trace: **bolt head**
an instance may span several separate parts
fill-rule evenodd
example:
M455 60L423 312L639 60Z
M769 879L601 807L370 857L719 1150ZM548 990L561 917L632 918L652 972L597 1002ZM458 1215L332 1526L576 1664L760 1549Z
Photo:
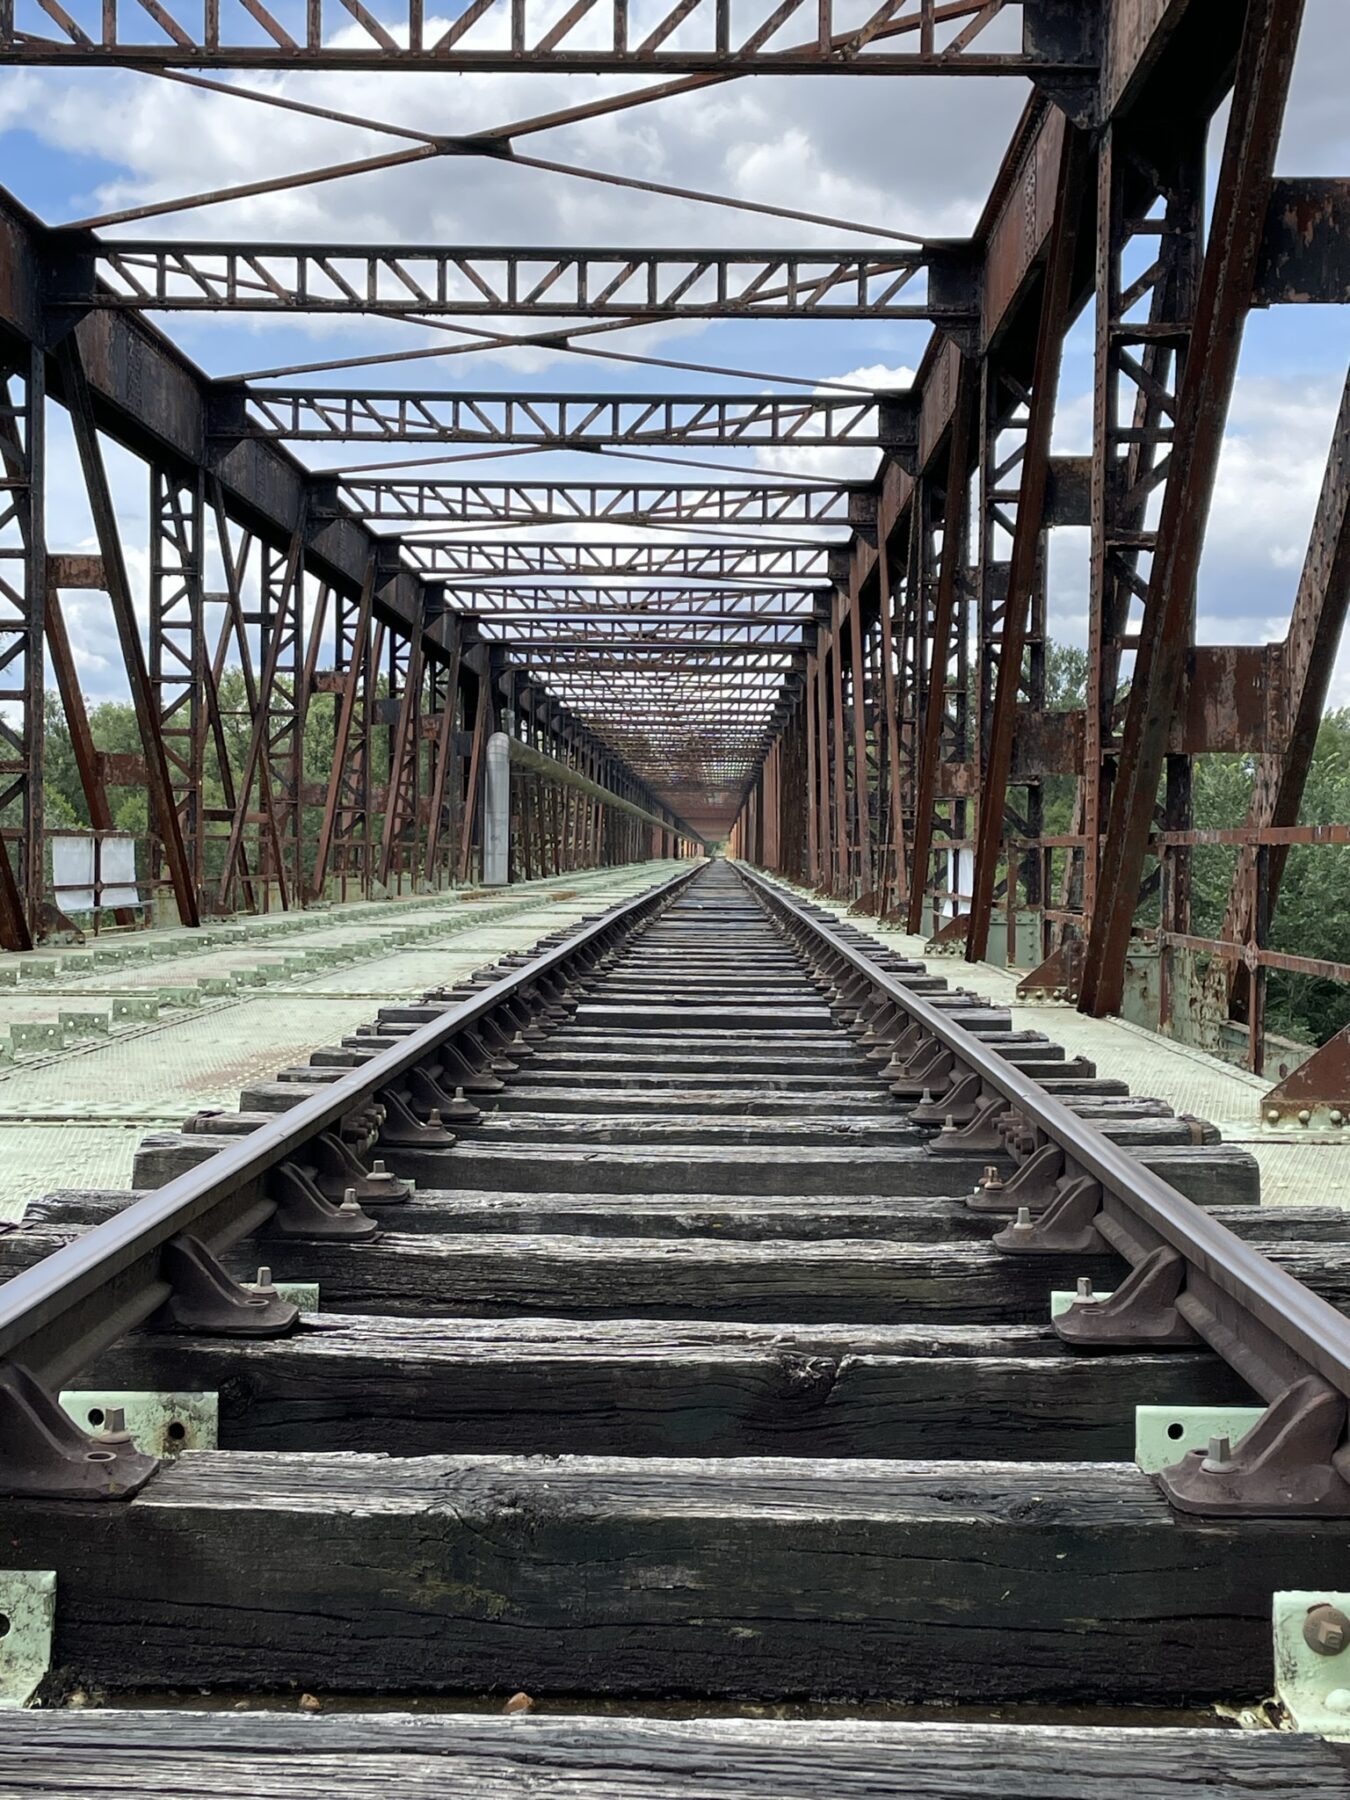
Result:
M1278 1124L1280 1117L1278 1109L1272 1108L1267 1110L1266 1117L1267 1121L1272 1124Z
M1343 1611L1329 1603L1321 1603L1309 1609L1304 1621L1303 1632L1305 1643L1317 1654L1327 1656L1340 1655L1350 1640L1350 1620Z
M1081 1301L1091 1301L1094 1296L1093 1281L1091 1277L1083 1276L1077 1278L1076 1287L1077 1298Z
M1302 1109L1298 1114L1298 1122L1305 1125L1309 1123L1311 1115L1309 1109Z

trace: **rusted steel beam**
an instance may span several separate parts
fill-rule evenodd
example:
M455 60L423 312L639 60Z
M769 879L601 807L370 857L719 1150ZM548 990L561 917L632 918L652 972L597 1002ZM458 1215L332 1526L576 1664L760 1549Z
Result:
M1346 377L1305 560L1282 652L1282 712L1287 724L1283 742L1258 757L1246 826L1254 832L1295 826L1350 602L1350 376ZM1253 941L1258 910L1257 851L1245 847L1238 856L1221 935L1243 945ZM1288 854L1288 844L1272 844L1268 851L1264 905L1274 914ZM1253 985L1245 965L1237 963L1230 975L1230 1004L1236 1016L1246 1017Z
M224 384L212 396L211 427L214 438L248 437L293 442L525 445L564 449L579 445L838 445L904 449L916 443L917 415L905 393L783 395L591 393L521 395L518 391L346 390Z
M45 893L45 864L43 831L45 724L44 683L44 610L48 586L44 529L46 465L45 442L46 387L44 358L36 346L19 346L0 368L0 467L4 474L0 496L0 666L5 672L9 697L0 726L0 809L16 808L19 816L10 839L17 853L18 873L9 867L15 895L7 897L3 947L16 950L31 948Z
M1253 295L1253 304L1350 303L1350 178L1278 178L1272 181Z
M46 644L71 739L71 747L93 831L110 832L116 829L99 756L93 736L59 596L60 557L47 558L49 584L44 612ZM114 914L115 922L125 927L136 923L133 911L120 907Z
M146 765L148 793L162 843L181 923L192 928L200 924L199 900L174 803L173 791L114 509L98 440L92 396L77 343L72 334L58 346L57 356L94 527L103 563L104 580L119 638Z
M816 836L818 860L815 873L818 884L828 886L831 878L833 851L833 828L829 799L830 777L829 767L830 759L828 720L828 660L832 633L822 634L815 673L814 702L816 749L817 789L813 797L817 822Z
M468 879L473 841L473 832L479 809L480 768L483 751L490 724L489 683L485 674L479 678L461 829L458 864L458 880L462 883Z
M870 856L870 799L866 750L867 734L866 730L862 616L855 565L850 561L846 594L850 663L850 710L852 730L852 758L854 825L854 853L858 862L853 882L859 895L867 893L871 885Z
M372 556L361 593L347 666L343 674L334 729L333 753L310 884L310 897L316 901L323 895L344 779L348 772L348 758L352 727L366 666L376 566Z
M828 546L821 542L756 542L753 538L718 542L664 543L649 540L605 543L566 540L485 542L479 539L439 541L403 540L399 548L408 562L428 575L479 581L485 578L571 577L607 580L665 577L670 580L746 581L746 592L754 592L753 582L778 588L804 583L825 592Z
M387 521L463 523L647 522L656 521L740 524L850 525L852 489L843 484L721 484L479 483L450 480L355 476L339 479L336 490L343 503L358 517Z
M271 791L275 778L268 752L273 695L294 612L300 603L299 593L305 521L303 512L295 525L274 596L269 596L269 581L263 575L259 604L268 609L270 597L275 599L277 616L270 618L263 634L263 664L255 701L251 701L253 722L238 785L237 803L217 892L220 905L226 905L241 851L250 801L256 783L267 820L275 875L283 910L289 906L285 853L286 837L277 816L279 810ZM240 637L245 636L239 616Z
M1102 854L1112 884L1094 908L1079 1001L1080 1009L1097 1015L1118 1010L1123 994L1126 956L1169 727L1183 670L1195 581L1241 341L1241 319L1251 299L1273 166L1303 10L1302 0L1252 0L1244 30L1226 138L1200 283L1191 347L1180 390L1170 470L1141 623L1125 728Z
M980 960L986 955L1012 756L1013 735L1032 590L1038 574L1049 469L1049 448L1064 337L1070 324L1072 291L1091 159L1087 135L1073 129L1066 132L1056 188L1055 211L1042 293L1016 521L1010 564L994 704L980 797L979 819L965 952L968 961Z
M895 675L895 647L893 633L893 600L887 534L879 531L877 550L877 576L880 634L879 650L881 671L879 740L884 737L887 812L886 816L887 842L882 862L877 910L879 918L886 915L893 886L897 903L905 898L905 865L900 763L899 706Z
M1100 850L1119 748L1117 695L1129 638L1131 606L1148 591L1140 561L1156 552L1157 533L1152 514L1169 478L1180 381L1193 329L1203 236L1205 125L1197 119L1167 140L1161 159L1146 158L1123 126L1108 128L1099 142L1088 650L1084 752L1078 806L1086 847L1069 882L1087 915L1096 909Z
M247 812L247 797L238 795L225 737L219 701L219 689L229 645L233 641L244 686L246 716L251 728L258 715L258 694L251 647L244 617L245 571L255 540L246 532L236 554L232 545L222 483L213 478L209 486L219 550L226 580L224 599L226 619L212 670L214 733L225 804L231 815L231 833L237 819L241 826L237 860L241 886L255 912L266 900L265 888L256 888L249 870L246 846L242 834L243 815ZM278 867L282 864L281 834L272 802L271 771L267 757L260 760L257 771L259 802L263 823L259 838L261 863L270 853Z
M514 248L445 245L297 244L216 240L99 238L72 230L62 241L67 250L60 305L120 311L263 312L441 316L773 318L929 320L954 327L973 322L976 296L969 247L959 242L871 251L750 249ZM333 435L333 424L356 425L357 414L342 415L342 396L278 389L274 409L263 389L252 389L253 418L274 430L287 423ZM239 390L221 390L226 430L245 422ZM909 292L917 277L927 274L927 298ZM377 411L387 410L392 395L376 392ZM329 411L326 426L315 403Z
M455 733L462 648L461 636L457 633L452 649L450 665L442 683L441 707L433 758L424 866L427 878L434 881L438 864L442 832L454 824L454 788L451 773L452 765L456 762Z
M383 817L378 878L387 887L393 872L395 857L410 828L416 833L421 748L420 725L424 667L421 633L410 640L402 690L398 697L398 712L390 758L388 789Z
M33 949L33 939L6 844L0 838L0 948L10 951L24 951Z
M928 882L944 713L946 708L948 674L954 651L953 636L958 578L965 557L968 522L968 471L971 435L977 396L977 376L972 363L962 360L948 453L948 473L944 513L942 560L930 632L928 680L913 792L913 832L910 853L911 880L908 901L907 928L912 934L922 930L922 910Z
M829 688L828 693L834 809L833 833L834 863L831 879L832 892L841 896L849 890L850 841L848 820L847 765L842 675L843 635L846 596L837 591L833 604L834 624L829 660Z
M205 683L206 651L203 585L204 472L199 469L182 478L158 466L150 467L150 588L149 675L194 888L201 892L204 866Z
M834 0L819 0L817 27L795 44L776 43L784 12L770 0L758 0L733 20L711 0L663 0L664 9L644 20L642 36L632 29L626 0L606 0L598 9L575 6L561 17L541 0L486 0L448 23L426 17L417 0L394 0L377 19L363 8L315 0L298 43L258 8L262 24L231 10L212 11L209 31L188 17L172 17L172 31L145 36L116 7L78 25L57 5L16 24L13 6L0 15L0 62L32 66L89 65L262 69L521 71L809 75L1005 75L1086 86L1096 79L1098 8L1065 8L1054 0L1021 0L1021 42L1009 49L996 24L1008 0L921 0L881 14L868 28Z

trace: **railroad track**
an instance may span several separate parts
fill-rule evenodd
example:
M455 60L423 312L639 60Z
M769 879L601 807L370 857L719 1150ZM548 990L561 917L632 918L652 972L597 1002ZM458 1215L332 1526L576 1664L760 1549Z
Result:
M1342 1476L1350 1355L1350 1263L1339 1209L1261 1210L1255 1161L946 982L747 871L719 862L677 877L454 991L384 1008L368 1028L142 1147L131 1196L51 1195L0 1243L0 1511L10 1571L55 1573L54 1632L41 1709L9 1714L0 1728L0 1794L537 1796L1040 1796L1315 1795L1347 1791L1344 1752L1310 1733L1226 1729L1207 1708L1253 1708L1272 1690L1271 1596L1350 1591L1350 1495ZM196 1428L190 1396L214 1396L220 1448L174 1456ZM1135 1466L1137 1407L1166 1448L1159 1474ZM126 1424L156 1394L160 1457ZM285 1280L318 1283L319 1311L300 1315ZM501 1716L518 1689L538 1698L534 1714Z

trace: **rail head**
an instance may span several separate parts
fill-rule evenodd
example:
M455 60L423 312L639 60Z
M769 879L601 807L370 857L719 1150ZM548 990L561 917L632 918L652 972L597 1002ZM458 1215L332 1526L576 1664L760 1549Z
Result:
M1135 1276L1147 1279L1146 1258L1160 1245L1180 1259L1183 1272L1175 1309L1187 1328L1225 1358L1266 1401L1281 1404L1294 1388L1333 1390L1340 1413L1329 1425L1338 1465L1350 1477L1350 1451L1344 1441L1350 1385L1350 1319L1271 1261L928 1000L899 981L833 922L754 870L737 863L741 878L802 941L811 943L950 1053L957 1068L974 1076L1033 1129L1037 1139L1059 1148L1067 1167L1097 1186L1107 1245L1128 1256ZM1060 1325L1060 1335L1082 1348L1093 1344Z

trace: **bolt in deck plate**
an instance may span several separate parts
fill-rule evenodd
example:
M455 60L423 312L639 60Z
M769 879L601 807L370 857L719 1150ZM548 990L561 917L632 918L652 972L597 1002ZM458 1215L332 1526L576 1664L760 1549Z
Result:
M13 1023L9 1028L11 1046L15 1051L38 1052L65 1047L65 1031L58 1021L27 1021Z
M1180 1462L1189 1451L1206 1449L1212 1436L1225 1436L1235 1443L1261 1418L1265 1408L1234 1406L1165 1406L1141 1405L1136 1407L1135 1462L1144 1473L1154 1473Z
M143 1453L163 1458L191 1449L213 1449L218 1447L218 1395L213 1392L162 1392L139 1390L64 1390L58 1395L61 1406L82 1429L95 1435L104 1428L109 1412L120 1408L135 1447Z
M0 1569L0 1710L26 1707L47 1674L50 1663L54 1621L56 1578L54 1571Z
M1329 1738L1350 1739L1350 1647L1336 1655L1322 1655L1309 1646L1302 1631L1309 1611L1324 1602L1350 1613L1350 1594L1310 1590L1276 1592L1273 1597L1273 1639L1276 1697L1287 1710L1296 1729Z
M58 1022L67 1036L72 1038L108 1036L110 1027L109 1016L105 1013L80 1012L61 1010L58 1014Z
M1052 1290L1050 1296L1050 1316L1052 1320L1068 1312L1078 1301L1078 1293L1068 1290ZM1089 1303L1110 1299L1113 1291L1095 1291Z
M194 1007L200 1004L201 995L195 987L180 986L160 987L157 991L161 1006L173 1008L185 1008Z
M293 1281L275 1281L273 1286L279 1298L297 1307L302 1314L316 1313L320 1310L319 1293L319 1282ZM250 1291L257 1291L256 1284L251 1282L240 1282L240 1286Z
M24 960L21 966L21 979L25 982L41 981L53 979L60 974L62 967L61 961L50 959Z
M128 995L116 995L112 1001L112 1015L115 1020L147 1021L157 1019L159 1010L158 998Z

